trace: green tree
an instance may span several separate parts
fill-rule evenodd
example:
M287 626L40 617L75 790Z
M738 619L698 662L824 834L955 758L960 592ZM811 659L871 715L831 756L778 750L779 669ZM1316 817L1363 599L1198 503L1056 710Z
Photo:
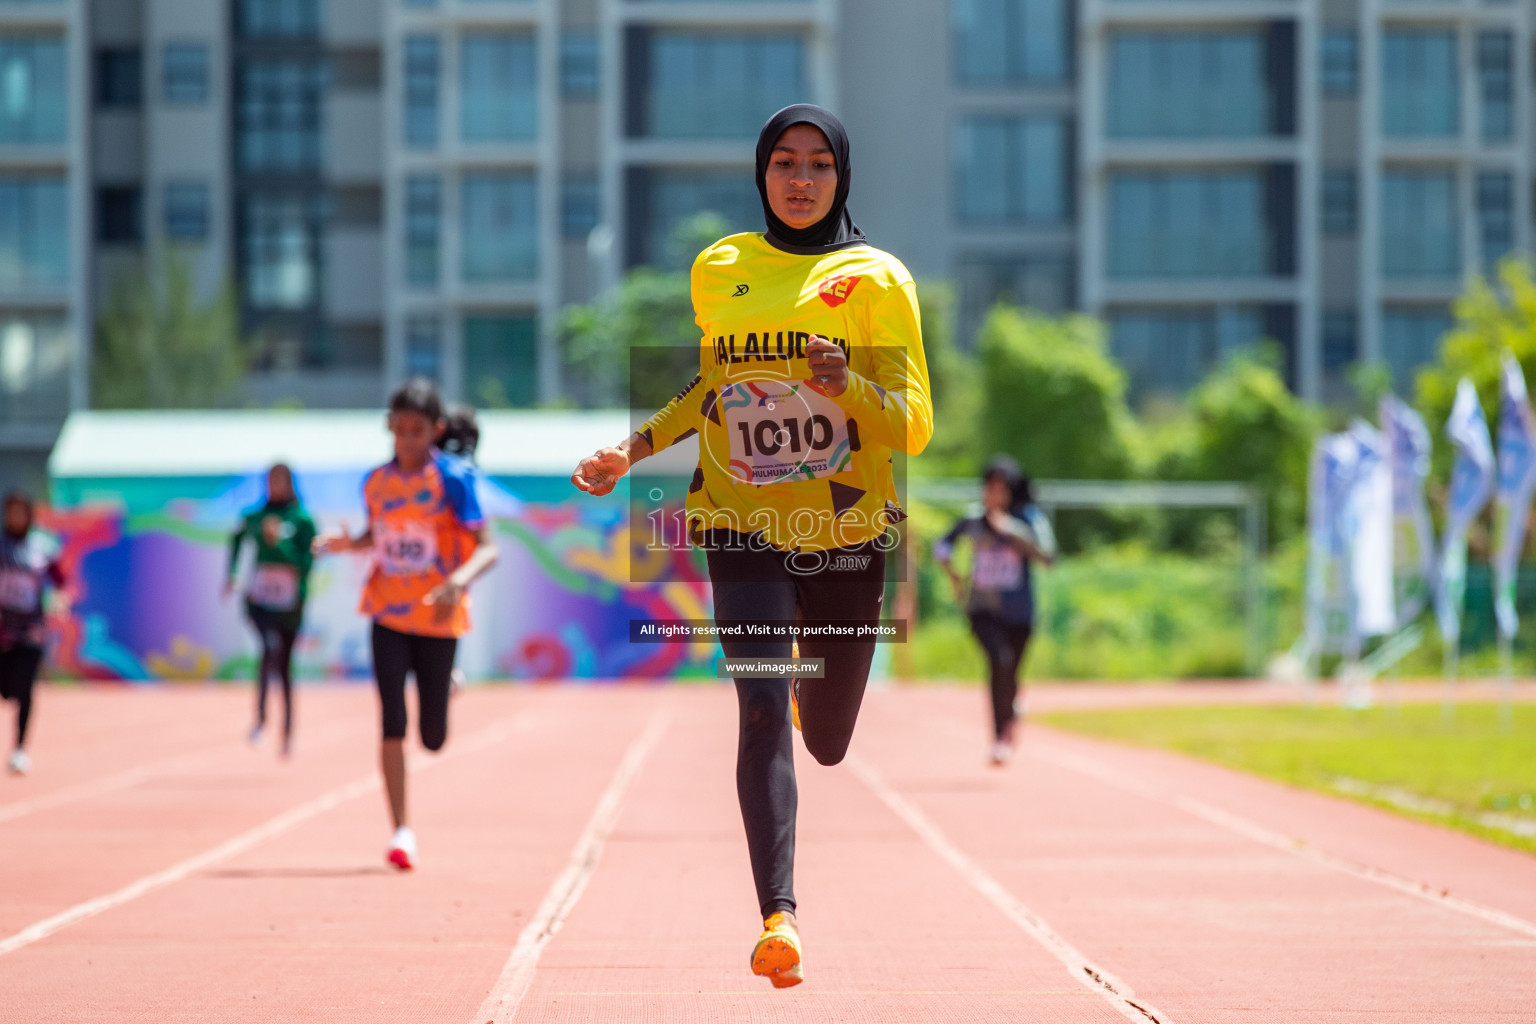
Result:
M189 263L181 256L169 255L159 261L157 274L140 267L116 280L97 324L96 350L92 364L93 406L106 409L195 408L228 406L237 400L248 354L240 336L238 310L233 288L226 285L212 301L200 304Z
M1057 318L1000 305L989 314L979 334L980 363L979 450L987 455L998 451L1013 455L1033 477L1074 479L1124 479L1134 474L1133 437L1135 425L1126 403L1125 374L1107 353L1102 325L1091 317L1073 314Z
M979 472L984 456L977 436L982 374L977 358L957 347L952 329L953 288L943 283L919 281L918 289L925 357L929 374L934 415L934 432L932 440L917 463L925 476L968 476Z
M570 307L562 318L561 329L568 381L577 404L584 407L626 407L644 410L661 407L698 372L699 335L692 304L689 272L640 267L628 273L615 290L587 304ZM695 255L729 231L723 219L711 212L688 219L674 233L668 247L678 252L690 251Z

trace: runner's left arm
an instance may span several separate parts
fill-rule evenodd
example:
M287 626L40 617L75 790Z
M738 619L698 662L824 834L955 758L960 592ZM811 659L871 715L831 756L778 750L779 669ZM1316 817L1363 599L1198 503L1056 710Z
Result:
M852 420L856 420L861 437L913 456L921 453L931 438L934 426L931 394L921 332L919 307L914 284L909 280L888 291L872 308L869 352L874 362L872 379L848 369L846 390L835 399Z

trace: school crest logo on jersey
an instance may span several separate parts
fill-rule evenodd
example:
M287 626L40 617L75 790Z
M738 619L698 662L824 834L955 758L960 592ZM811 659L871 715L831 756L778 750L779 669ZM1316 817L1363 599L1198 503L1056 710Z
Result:
M819 292L821 299L833 308L840 306L845 303L860 280L860 276L847 276L827 280L820 285Z

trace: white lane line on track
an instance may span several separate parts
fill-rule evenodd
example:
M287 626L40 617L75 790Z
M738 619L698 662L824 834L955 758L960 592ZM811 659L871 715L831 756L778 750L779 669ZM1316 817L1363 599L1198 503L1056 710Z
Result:
M153 778L173 774L181 770L195 767L222 754L230 754L238 740L232 740L220 745L157 760L62 788L53 792L0 806L0 824L82 800L121 791ZM351 726L333 726L316 734L316 740L308 749L320 749L339 736L353 732Z
M473 1024L504 1024L514 1019L531 985L541 954L578 902L595 871L605 845L616 824L629 787L665 731L671 713L662 708L656 711L623 756L573 849L566 867L554 880L534 916L521 932L496 982L476 1014Z
M1054 930L1046 921L1015 896L975 861L963 852L917 807L894 790L874 767L858 756L850 756L846 762L851 771L899 818L905 822L929 847L987 900L1063 964L1077 982L1106 1001L1125 1018L1138 1024L1172 1024L1171 1018L1136 996L1129 986L1092 962Z
M0 941L0 955L8 954L37 942L63 929L177 882L247 851L350 800L377 790L380 784L377 773L370 773L283 813L210 849L163 870L143 877L112 893L86 901L27 927ZM487 748L528 727L530 714L522 713L467 737L443 754L432 758L413 757L410 767L414 773Z
M1169 793L1105 767L1087 758L1061 751L1043 752L1038 747L1025 743L1024 750L1029 756L1088 776L1119 789L1173 807L1232 833L1341 873L1376 884L1529 937L1536 937L1536 924L1511 914L1450 895L1444 890L1359 862L1327 853L1298 839L1281 834L1255 822L1194 798Z

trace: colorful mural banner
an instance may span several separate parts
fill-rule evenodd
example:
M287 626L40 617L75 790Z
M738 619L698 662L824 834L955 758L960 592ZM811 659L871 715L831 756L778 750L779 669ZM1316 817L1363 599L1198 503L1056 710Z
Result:
M702 560L690 549L635 552L632 567L629 517L621 499L566 498L552 481L485 480L482 497L501 554L498 566L472 589L473 631L461 642L458 663L470 679L530 680L712 677L718 649L714 644L633 645L628 642L630 618L695 619L712 615ZM49 509L42 523L62 541L72 609L56 620L52 675L99 680L193 680L247 678L255 673L256 644L239 596L222 599L230 535L241 511L263 499L265 474L197 481L137 479L119 485L94 481L78 506ZM333 556L317 561L295 664L301 678L366 678L371 675L368 622L356 612L368 560L361 556ZM297 488L319 528L361 527L361 472L298 473Z

